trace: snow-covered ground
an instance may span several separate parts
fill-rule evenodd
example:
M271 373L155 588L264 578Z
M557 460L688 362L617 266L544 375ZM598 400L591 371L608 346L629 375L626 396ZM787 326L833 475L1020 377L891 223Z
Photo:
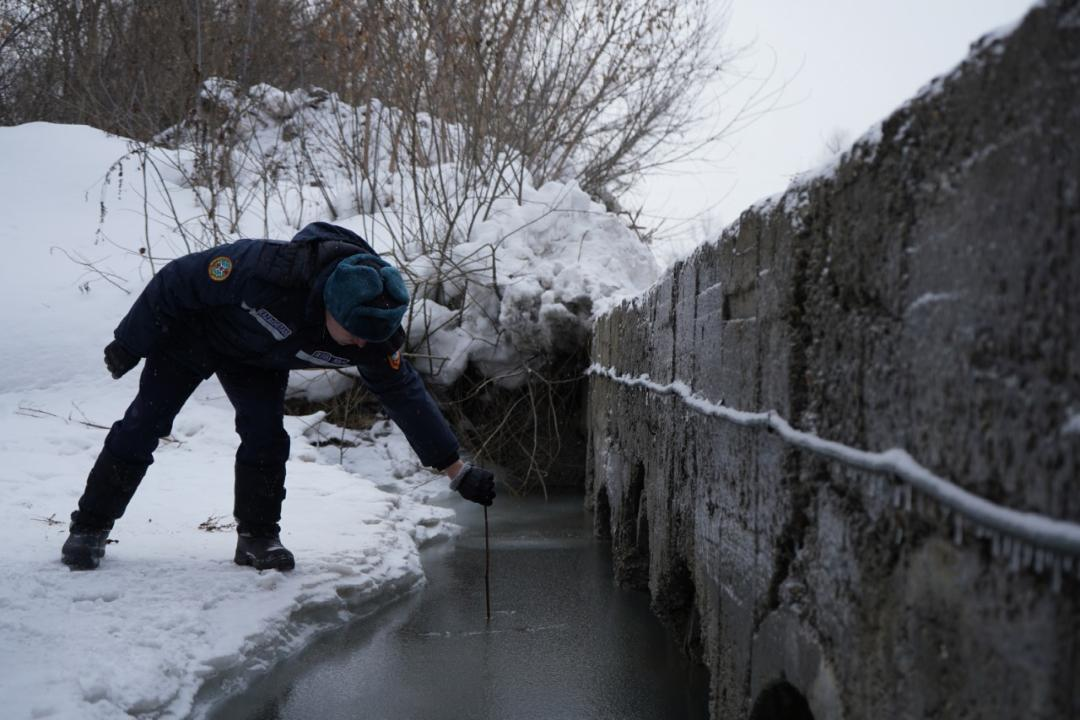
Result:
M124 141L85 127L36 124L0 129L0 244L4 257L0 272L5 301L0 311L0 488L0 694L3 718L187 717L207 709L197 692L206 682L231 690L322 630L333 628L419 586L423 577L416 548L424 541L452 534L451 511L428 502L449 495L445 479L422 470L398 429L381 422L341 457L337 447L315 447L321 433L339 433L313 417L286 420L293 439L282 539L296 554L298 565L293 573L259 572L232 564L235 532L199 528L231 522L233 455L236 447L231 406L214 380L204 383L183 410L135 499L117 526L100 570L71 573L58 559L67 523L107 429L135 394L138 371L114 382L104 370L101 350L147 276L146 263L134 252L144 231L138 188L126 177L124 188L109 184L103 236L95 241L104 172L127 149Z

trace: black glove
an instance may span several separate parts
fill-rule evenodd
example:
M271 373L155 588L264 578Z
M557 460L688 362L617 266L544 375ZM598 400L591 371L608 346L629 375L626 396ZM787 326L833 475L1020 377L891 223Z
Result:
M140 358L132 354L121 345L118 341L115 340L104 348L104 357L106 366L113 378L118 379L128 372L138 364Z
M482 468L466 464L463 467L451 481L450 488L459 492L464 499L486 506L490 506L495 496L494 475L490 472Z

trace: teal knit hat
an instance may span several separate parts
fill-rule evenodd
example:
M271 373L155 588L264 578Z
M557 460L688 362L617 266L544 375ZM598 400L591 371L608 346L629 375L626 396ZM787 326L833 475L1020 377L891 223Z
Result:
M323 296L326 307L333 318L351 334L370 342L381 342L390 338L399 327L409 303L409 294L399 271L384 260L372 254L361 253L344 258L330 274L324 287Z

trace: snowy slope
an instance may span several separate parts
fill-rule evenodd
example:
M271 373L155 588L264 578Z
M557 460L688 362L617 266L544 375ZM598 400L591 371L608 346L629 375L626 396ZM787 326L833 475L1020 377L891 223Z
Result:
M171 442L164 442L144 484L112 535L115 540L98 572L72 573L58 561L66 524L108 427L135 394L138 371L114 382L103 368L101 349L147 277L146 263L134 253L144 233L140 187L129 178L103 188L109 205L100 237L96 238L105 171L127 149L124 141L85 127L33 124L0 130L0 246L5 254L0 277L6 301L0 310L0 508L5 519L0 530L0 682L3 717L110 718L137 715L180 717L203 713L208 705L195 697L206 682L236 690L249 678L320 630L335 627L422 584L417 542L453 533L448 510L426 504L432 495L447 496L443 478L410 492L433 477L419 467L399 432L388 425L364 436L339 465L339 450L316 448L310 441L323 431L318 417L287 419L293 439L282 539L297 555L298 569L290 574L261 573L232 565L233 531L210 532L198 527L213 516L218 524L231 520L232 465L236 442L231 408L213 379L202 385L177 419ZM174 187L180 204L186 191Z

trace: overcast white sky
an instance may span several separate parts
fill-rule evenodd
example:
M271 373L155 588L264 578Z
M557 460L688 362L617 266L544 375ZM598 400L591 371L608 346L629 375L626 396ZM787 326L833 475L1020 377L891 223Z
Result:
M678 222L705 213L711 217L709 236L731 222L754 201L785 189L792 175L818 165L827 158L826 142L838 129L854 140L913 95L932 78L950 70L965 57L972 42L988 32L1017 21L1036 2L1026 0L732 0L723 43L728 47L754 46L737 61L743 72L762 79L772 72L771 89L787 81L779 107L730 137L730 143L715 150L711 161L685 163L672 169L675 173L651 180L638 194L652 225L665 216L665 234L703 235L699 222ZM726 96L725 104L737 104L756 83L752 77Z

